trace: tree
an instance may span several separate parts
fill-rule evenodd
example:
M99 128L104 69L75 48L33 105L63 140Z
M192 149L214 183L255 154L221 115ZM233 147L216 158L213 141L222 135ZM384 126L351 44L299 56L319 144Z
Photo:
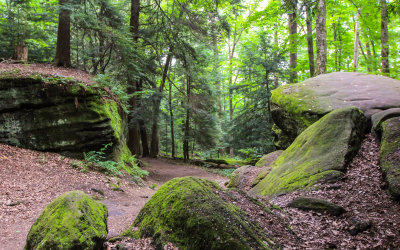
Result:
M310 77L313 77L315 73L314 58L313 40L312 23L312 15L311 2L307 1L305 4L306 6L306 17L307 35L307 39L308 57L309 61Z
M389 76L390 72L389 67L389 46L388 41L389 37L388 28L388 16L387 5L386 0L380 0L381 10L381 52L382 72L383 74Z
M316 55L317 53L316 62L316 75L325 74L326 74L327 52L326 29L326 0L318 0L317 3L317 7L316 30Z
M290 47L289 51L290 55L289 64L290 75L289 80L290 83L293 83L297 81L297 74L296 70L297 64L297 41L298 43L297 36L297 0L289 0L288 4L289 6L289 14L288 12L289 19L288 23L289 33L289 47Z
M70 44L71 36L70 31L71 33L70 26L70 12L68 4L70 0L59 0L59 18L58 25L57 40L56 55L54 59L54 63L56 66L71 67L71 61Z

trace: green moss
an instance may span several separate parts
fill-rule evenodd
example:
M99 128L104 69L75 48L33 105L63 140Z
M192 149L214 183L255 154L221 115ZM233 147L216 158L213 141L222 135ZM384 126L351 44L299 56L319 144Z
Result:
M297 208L304 210L312 210L318 212L325 212L332 215L338 216L345 212L344 208L336 204L329 202L325 200L321 199L306 197L297 197L287 205L290 207L294 207Z
M206 180L190 177L176 178L166 183L157 191L140 212L132 226L139 228L138 234L142 237L153 237L153 241L160 247L168 242L172 242L181 249L267 249L265 243L269 242L261 228L245 213L237 207L229 203L223 201L216 192L224 192L216 184Z
M348 163L358 150L363 134L363 130L365 118L361 111L355 107L351 107L333 111L316 122L299 135L293 143L271 164L272 170L252 189L255 193L263 195L275 195L292 191L298 189L309 187L323 180L341 177L339 171L344 171Z
M388 191L391 196L396 200L400 200L400 117L396 117L388 120L382 123L381 128L382 126L381 150L380 151L380 164L382 168L385 178L388 184Z
M106 206L93 200L81 191L73 191L64 194L56 199L48 205L33 225L29 231L26 244L25 249L100 249L107 235L107 210Z

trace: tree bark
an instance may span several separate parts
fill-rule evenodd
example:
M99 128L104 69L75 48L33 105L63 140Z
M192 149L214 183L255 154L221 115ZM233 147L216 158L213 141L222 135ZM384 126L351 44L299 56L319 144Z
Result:
M64 5L68 3L68 0L59 0L59 8L60 8L58 25L57 42L56 51L56 55L54 59L54 64L57 66L67 67L71 67L70 46L70 12Z
M313 43L312 28L312 16L310 4L312 3L307 3L306 10L306 17L307 35L307 39L308 53L309 65L310 73L310 77L313 77L315 72L314 61Z
M169 96L168 100L169 106L170 120L170 124L171 130L170 128L171 138L171 155L174 160L175 158L175 144L174 127L174 119L172 103L172 82L170 82L169 85Z
M355 31L354 48L353 65L353 71L356 72L357 70L359 58L359 45L360 27L360 16L361 8L358 8L357 13Z
M316 31L316 71L315 75L326 74L327 51L326 32L326 0L318 0L317 5Z
M142 157L148 157L149 155L149 150L148 141L147 130L143 119L139 117L138 121L139 125L139 129L140 133L142 149ZM138 83L137 87L137 91L141 91L142 89L142 81L141 79ZM138 109L140 110L141 105L139 101L137 104Z
M157 91L157 93L153 102L153 114L152 133L151 142L150 153L150 157L155 158L158 156L159 152L159 137L158 124L160 108L161 100L161 95L163 91L167 77L169 66L171 62L172 58L172 54L170 50L167 56L166 62L163 70L162 77L159 89L155 91Z
M190 158L189 153L190 148L189 147L190 126L190 105L191 85L191 81L190 72L188 72L187 81L187 87L186 85L187 93L186 113L185 129L184 130L183 150L184 161L187 162L189 159Z
M20 61L23 62L28 62L28 47L22 44L17 44L19 45L14 46L14 52L12 58L14 60Z
M139 101L137 97L133 95L130 99L129 102L131 107L131 111L128 118L129 122L128 139L127 144L130 150L134 155L139 156L141 155L140 140L140 133L138 120L136 119L134 110L137 110L138 105L137 105ZM136 42L138 37L139 25L140 25L139 21L140 9L140 0L131 0L131 5L130 30L134 41ZM133 94L138 90L138 82L134 80L129 80L128 93Z
M278 42L278 25L275 21L274 28L275 28L274 35L274 44L275 50L278 50L279 45ZM279 84L278 74L277 70L275 70L274 75L274 88L277 88Z
M389 76L390 75L389 64L389 46L388 41L389 37L388 32L388 18L387 5L386 0L380 0L381 10L381 44L382 50L381 48L381 53L382 71L383 75Z
M289 83L293 83L297 81L297 74L296 70L297 64L297 0L290 0L289 5L290 3L290 9L288 26L289 30L289 50L290 48L289 55L289 71L290 69L289 78Z

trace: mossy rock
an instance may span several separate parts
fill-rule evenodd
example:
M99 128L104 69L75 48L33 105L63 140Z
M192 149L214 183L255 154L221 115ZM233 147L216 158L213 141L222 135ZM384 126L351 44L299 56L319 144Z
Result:
M229 165L229 164L226 160L222 159L208 159L204 160L205 162L214 163L219 165L222 164Z
M303 210L311 210L316 212L325 213L336 216L338 216L344 213L345 211L346 210L342 207L334 203L321 199L306 197L297 197L288 204L289 207L293 207L296 208Z
M380 155L380 165L383 171L385 179L388 185L388 193L396 200L400 200L400 117L396 117L388 120L382 123L382 133Z
M251 191L260 195L275 195L309 187L319 182L334 181L340 178L348 163L357 152L362 139L365 121L365 117L362 111L355 107L349 107L336 110L331 112L309 127L302 133L295 140L271 165L271 172L266 175Z
M164 184L151 198L140 212L132 226L140 228L137 234L141 237L151 237L159 249L169 241L181 249L267 249L266 243L271 242L266 237L264 232L258 224L252 221L250 216L237 207L221 199L218 193L223 193L224 191L214 183L207 180L192 177L174 178Z
M25 249L91 249L101 249L108 233L107 226L107 221L108 211L106 206L93 200L87 195L81 191L73 191L63 194L48 205L32 226L28 234Z
M262 167L269 166L272 162L276 160L279 155L284 151L281 150L277 150L279 151L275 151L263 156L255 165L257 167Z
M375 113L392 108L400 108L400 81L382 76L368 74L347 72L337 72L321 75L308 79L303 82L296 84L288 84L273 90L271 100L272 104L272 108L271 112L273 120L277 127L274 130L278 137L276 144L278 148L285 149L302 132L309 126L331 111L345 107L354 106L360 108L368 119Z
M393 108L391 109L385 110L374 114L374 115L371 116L372 127L371 132L376 136L379 141L382 135L382 123L387 120L394 117L400 117L400 108Z
M229 183L226 186L226 187L231 188L237 188L242 189L246 182L247 184L249 176L249 172L255 168L257 168L255 166L247 165L239 168L234 171L231 176L230 179Z
M113 98L108 98L101 95L101 89L84 85L76 81L64 82L63 77L47 79L36 75L12 78L0 74L0 142L10 145L42 151L56 152L61 154L78 158L83 158L83 152L98 151L106 144L113 143L108 153L109 158L118 159L123 151L126 139L127 127L126 118L119 105Z

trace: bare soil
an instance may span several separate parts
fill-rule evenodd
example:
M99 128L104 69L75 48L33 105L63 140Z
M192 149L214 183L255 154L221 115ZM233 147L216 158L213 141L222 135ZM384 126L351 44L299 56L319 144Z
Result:
M90 195L94 196L108 207L109 211L108 225L109 233L108 237L117 236L131 225L142 207L163 183L175 177L192 176L209 179L221 184L227 181L226 177L211 173L198 167L187 165L177 165L166 160L158 159L143 159L147 163L145 169L150 173L141 186L132 183L128 177L119 178L111 177L95 171L82 172L73 166L77 160L64 157L54 153L46 153L23 149L1 144L0 146L0 250L14 250L23 249L27 235L31 226L47 204L63 193L72 190L81 190ZM133 244L131 249L151 249L150 240L144 239ZM113 191L117 185L120 191Z

